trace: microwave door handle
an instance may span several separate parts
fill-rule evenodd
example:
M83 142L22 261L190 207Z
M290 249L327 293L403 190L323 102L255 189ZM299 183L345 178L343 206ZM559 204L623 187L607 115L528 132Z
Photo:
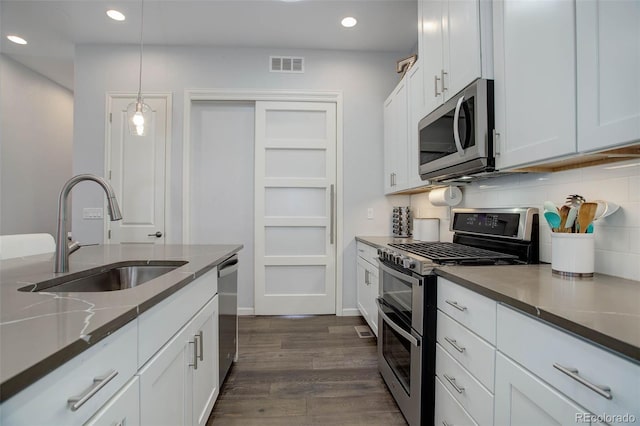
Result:
M454 116L453 125L454 141L456 145L457 150L460 156L464 156L464 150L461 143L460 138L458 127L458 123L460 114L460 110L464 101L464 96L461 96L458 100L456 106Z

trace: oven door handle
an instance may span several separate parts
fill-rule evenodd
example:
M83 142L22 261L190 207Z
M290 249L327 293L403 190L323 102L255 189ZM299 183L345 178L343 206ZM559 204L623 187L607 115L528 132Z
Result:
M409 333L404 330L392 321L386 314L382 308L383 302L379 299L376 300L378 307L378 312L382 317L386 324L387 324L395 331L399 334L405 339L409 341L413 346L418 347L420 346L420 342L413 336Z
M408 281L413 285L422 286L423 282L421 279L418 279L411 275L410 276L410 272L405 274L397 271L387 266L378 258L379 267L385 272L397 278L402 281Z

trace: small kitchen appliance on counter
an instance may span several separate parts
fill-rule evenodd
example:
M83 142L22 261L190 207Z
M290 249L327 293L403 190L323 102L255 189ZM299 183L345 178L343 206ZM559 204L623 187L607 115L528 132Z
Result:
M411 426L432 424L434 416L435 392L436 306L436 277L433 272L434 268L449 265L494 265L538 263L538 208L497 208L493 209L453 209L450 228L454 233L453 242L417 242L393 243L378 249L380 296L377 300L379 314L378 319L378 363L381 374L407 421Z

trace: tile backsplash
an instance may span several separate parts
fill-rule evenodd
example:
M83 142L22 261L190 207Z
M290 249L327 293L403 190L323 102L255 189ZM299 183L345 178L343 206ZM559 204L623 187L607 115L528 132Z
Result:
M458 207L537 207L542 213L544 200L549 200L559 205L563 204L568 194L580 194L589 201L604 200L620 205L619 210L610 216L594 222L595 246L595 270L599 273L640 281L640 159L554 173L543 173L517 174L479 181L462 187L463 201ZM415 217L440 217L440 235L442 241L451 241L453 236L449 230L450 212L448 207L436 207L431 205L428 199L428 193L411 195L411 204ZM551 262L551 231L542 217L540 223L540 258L542 262Z

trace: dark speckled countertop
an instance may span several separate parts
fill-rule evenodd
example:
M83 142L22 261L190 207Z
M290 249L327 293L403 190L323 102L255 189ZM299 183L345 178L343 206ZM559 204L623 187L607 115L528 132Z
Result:
M210 270L234 253L241 249L243 245L105 245L84 247L70 257L70 274L124 261L182 260L188 263L170 272L134 288L119 291L61 293L41 292L37 293L21 292L16 289L63 275L53 273L53 254L39 255L0 261L0 401L3 401L137 317L143 312Z
M640 282L600 274L588 279L566 279L552 274L549 263L540 265L478 266L443 266L435 269L436 274L497 301L521 310L618 353L640 364ZM412 241L405 239L401 240L388 237L357 237L356 239L371 245L382 247L391 242Z

